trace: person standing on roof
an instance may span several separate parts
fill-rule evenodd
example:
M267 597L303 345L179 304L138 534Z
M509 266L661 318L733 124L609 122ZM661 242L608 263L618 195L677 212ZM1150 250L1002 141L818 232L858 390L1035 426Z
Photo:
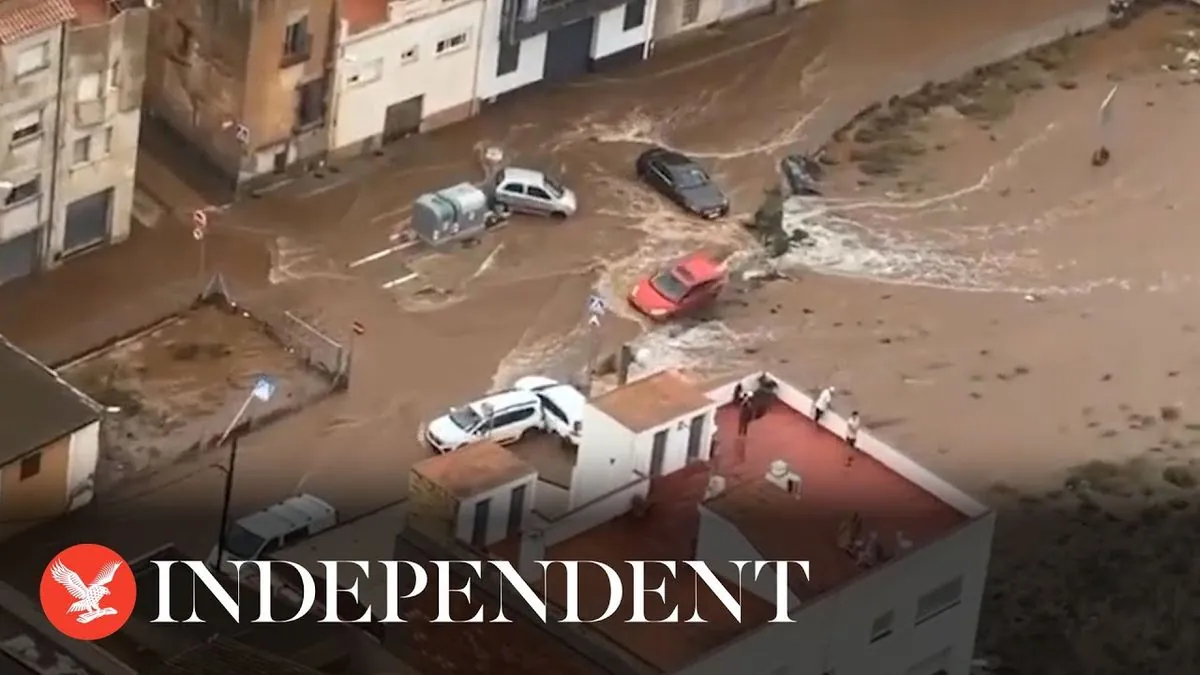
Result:
M831 405L833 397L836 393L836 388L833 386L829 386L821 390L813 405L812 418L813 422L819 426L821 425L821 419L829 409Z
M738 439L744 439L748 432L748 428L755 415L755 408L753 404L753 395L744 389L739 392L738 399Z
M850 451L847 456L846 465L848 467L852 465L857 448L857 442L858 434L861 424L861 419L858 411L853 411L846 423L846 428L845 439Z

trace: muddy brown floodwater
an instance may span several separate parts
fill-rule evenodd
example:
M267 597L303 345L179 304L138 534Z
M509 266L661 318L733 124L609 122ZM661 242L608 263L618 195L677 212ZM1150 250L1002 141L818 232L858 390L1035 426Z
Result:
M256 400L246 414L255 418L302 403L329 389L329 384L265 334L252 319L211 306L202 306L143 336L107 349L60 371L63 376L101 404L120 408L120 412L107 418L104 424L104 451L97 473L97 487L105 491L134 475L171 465L227 428L260 375L269 376L276 384L277 397L265 403Z

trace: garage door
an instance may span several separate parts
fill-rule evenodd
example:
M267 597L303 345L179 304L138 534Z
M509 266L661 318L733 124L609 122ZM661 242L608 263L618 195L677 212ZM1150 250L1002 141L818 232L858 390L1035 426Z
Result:
M0 284L32 274L36 270L39 250L41 228L39 228L8 241L0 243Z
M591 47L595 28L595 18L588 18L548 32L545 60L544 80L551 82L572 80L589 72Z
M65 253L73 253L104 242L108 236L112 195L112 189L110 188L77 200L69 204L67 208L63 247Z
M389 105L385 112L383 139L384 143L391 142L419 132L423 114L423 96L419 96Z

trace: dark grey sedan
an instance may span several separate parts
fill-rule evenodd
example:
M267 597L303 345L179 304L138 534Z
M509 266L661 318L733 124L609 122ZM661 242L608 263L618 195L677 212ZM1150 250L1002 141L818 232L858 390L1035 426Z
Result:
M636 160L636 170L639 178L655 190L689 212L706 218L713 219L725 216L729 211L729 201L701 166L689 157L677 152L656 147L643 152Z

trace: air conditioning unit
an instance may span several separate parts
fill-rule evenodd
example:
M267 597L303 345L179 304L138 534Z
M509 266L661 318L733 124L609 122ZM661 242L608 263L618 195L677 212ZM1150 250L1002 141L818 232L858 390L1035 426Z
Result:
M774 484L781 489L797 496L799 496L802 486L802 479L800 475L792 470L786 461L782 460L777 460L772 462L765 477L770 482Z

